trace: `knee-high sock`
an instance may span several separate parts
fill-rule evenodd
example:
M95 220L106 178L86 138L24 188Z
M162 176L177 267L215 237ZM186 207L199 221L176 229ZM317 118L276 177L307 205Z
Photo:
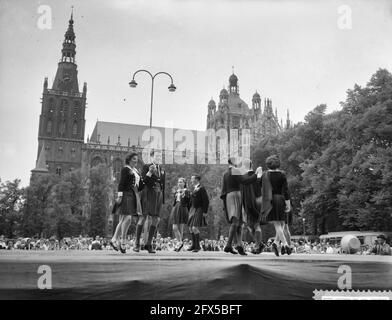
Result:
M200 233L195 233L194 235L195 245L194 249L201 249L200 244Z
M237 226L236 232L237 240L237 244L238 246L242 246L244 244L242 243L243 231L242 226Z
M143 224L139 224L139 222L136 227L136 245L139 246L140 244L140 240L143 229Z
M232 243L234 238L236 234L237 226L234 224L233 223L230 227L229 231L229 235L228 239L227 246L232 246Z
M152 239L154 235L156 230L156 226L155 225L151 225L150 228L148 236L147 244L150 245L151 245Z

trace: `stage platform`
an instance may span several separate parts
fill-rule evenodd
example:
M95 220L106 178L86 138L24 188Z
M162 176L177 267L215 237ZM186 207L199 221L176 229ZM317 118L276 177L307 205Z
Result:
M352 288L356 290L392 290L392 257L380 256L300 254L276 257L271 253L263 253L259 255L238 256L219 252L180 253L170 252L160 252L151 255L146 252L121 254L113 251L0 251L0 299L190 299L312 299L314 290L338 290L337 281L343 275L338 273L339 266L346 265L352 269ZM38 268L43 265L49 266L52 272L52 289L39 290L37 284L39 277Z

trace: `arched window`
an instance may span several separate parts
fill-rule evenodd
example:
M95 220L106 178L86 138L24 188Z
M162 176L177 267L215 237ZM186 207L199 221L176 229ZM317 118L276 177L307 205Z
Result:
M91 162L91 167L93 167L97 166L104 163L103 162L103 161L101 157L97 156L93 158Z
M50 120L48 120L46 128L46 132L47 134L51 134L52 132L52 121Z
M55 102L54 98L50 98L48 105L48 108L49 114L53 114L55 107Z
M56 169L56 173L57 175L61 175L61 167L57 167Z
M73 135L77 135L78 133L78 126L76 120L73 124L72 131Z
M80 109L80 103L79 101L75 101L74 103L73 114L75 118L78 114Z
M65 121L61 121L59 125L59 133L61 136L65 135L66 131L66 123Z

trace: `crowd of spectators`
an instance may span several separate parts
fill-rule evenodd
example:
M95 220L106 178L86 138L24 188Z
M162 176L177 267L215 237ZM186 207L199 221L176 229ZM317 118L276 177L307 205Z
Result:
M38 238L29 238L7 239L3 236L0 236L0 249L11 250L103 250L113 250L109 244L110 239L97 236L96 238L79 236L80 237L67 237L59 240L54 237L48 239ZM340 245L327 242L310 242L303 240L291 241L292 252L298 254L341 254L341 249ZM156 251L164 251L171 252L180 245L175 238L166 237L162 237L158 234L157 238L153 242ZM218 252L223 251L228 239L221 236L219 240L212 240L206 239L200 242L203 251L213 251ZM355 253L361 255L376 254L380 254L379 245L375 243L373 246L363 245L360 250ZM244 248L245 252L250 253L255 246L254 242L244 242ZM125 245L128 251L132 250L135 244L134 238L130 237ZM185 238L183 249L185 252L191 245L191 241ZM264 252L271 252L271 239L265 245Z

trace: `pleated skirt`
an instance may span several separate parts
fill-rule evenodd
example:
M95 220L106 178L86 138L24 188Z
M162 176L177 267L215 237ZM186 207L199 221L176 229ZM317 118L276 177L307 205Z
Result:
M266 219L268 221L286 221L287 217L287 215L285 212L286 205L284 196L280 194L273 194L272 201L272 209L271 211L268 215Z
M205 219L203 215L203 210L201 207L197 208L191 207L190 211L189 212L188 226L191 227L196 227L198 228L207 226L206 220Z
M162 209L163 199L163 194L161 190L153 188L147 188L145 187L141 192L141 200L143 216L144 215L156 216L159 217Z
M189 215L188 209L186 206L182 206L180 202L177 202L173 208L171 214L171 220L172 224L186 224L188 223Z

